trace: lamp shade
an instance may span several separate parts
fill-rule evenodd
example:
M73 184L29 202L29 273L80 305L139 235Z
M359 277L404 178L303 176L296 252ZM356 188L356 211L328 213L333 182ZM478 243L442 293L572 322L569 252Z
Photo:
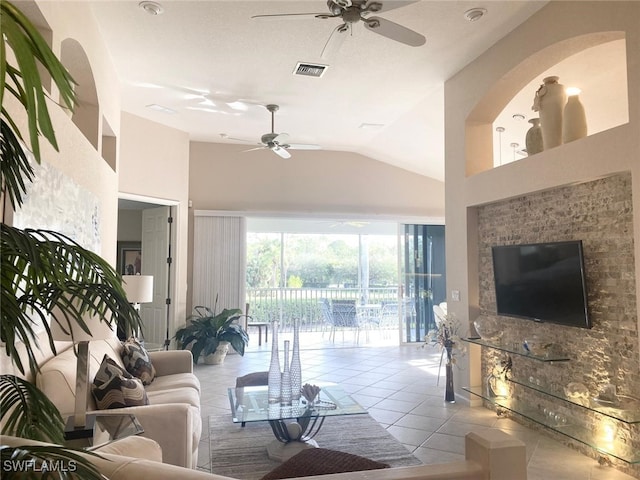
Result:
M101 320L99 316L86 314L82 318L91 332L91 335L87 334L71 316L69 316L69 322L66 321L65 316L57 307L52 312L52 317L56 317L57 321L52 318L50 326L53 340L60 341L71 341L78 343L83 341L100 340L107 339L113 337L115 333L107 322Z
M153 301L153 276L149 275L123 275L123 286L126 296L130 303L148 303Z

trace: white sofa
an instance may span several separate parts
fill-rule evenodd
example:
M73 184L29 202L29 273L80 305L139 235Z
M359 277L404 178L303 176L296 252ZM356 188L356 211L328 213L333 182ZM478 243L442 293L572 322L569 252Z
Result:
M316 479L321 480L527 480L525 445L520 441L499 430L485 429L467 434L465 441L465 460L451 463L423 465L304 477L308 480ZM234 480L232 478L159 463L158 449L147 441L137 446L137 437L128 437L121 446L119 442L109 445L98 452L105 458L91 457L91 461L109 480L136 480L144 478L152 478L156 480ZM40 443L19 438L2 436L0 440L0 444L15 446ZM123 451L140 458L127 457L106 453L111 452L119 453Z
M143 436L155 440L163 450L163 462L181 467L196 468L198 449L202 428L200 409L200 384L193 372L193 364L191 352L186 350L172 351L148 352L151 361L156 370L156 379L145 388L150 404L148 405L98 411L92 397L88 409L89 413L98 413L103 415L131 413L136 416L144 429ZM75 402L76 357L72 347L59 351L57 355L40 361L40 370L35 379L35 384L56 406L64 418L73 414ZM91 341L89 349L90 359L90 373L89 382L92 382L105 354L123 367L121 356L122 344L117 338Z

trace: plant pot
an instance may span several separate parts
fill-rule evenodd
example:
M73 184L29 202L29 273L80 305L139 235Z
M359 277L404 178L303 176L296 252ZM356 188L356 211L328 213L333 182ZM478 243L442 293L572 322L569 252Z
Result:
M223 363L229 350L230 343L225 341L221 341L218 346L215 352L204 357L204 363L210 365L217 365Z

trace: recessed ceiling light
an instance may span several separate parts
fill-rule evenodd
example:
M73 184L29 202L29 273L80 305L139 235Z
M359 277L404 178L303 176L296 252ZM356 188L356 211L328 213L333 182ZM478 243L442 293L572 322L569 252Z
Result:
M512 117L514 120L521 121L525 119L525 116L523 114L515 113L517 114L513 114Z
M384 127L384 124L372 123L363 123L358 127L361 129L378 129Z
M474 22L480 19L487 14L487 10L484 8L473 8L469 10L468 10L464 13L464 17L467 21L472 22Z
M162 6L156 2L150 1L141 1L138 6L144 10L148 14L156 16L162 14L164 10Z
M178 112L172 109L161 105L155 104L149 104L151 105L146 105L147 108L160 112L170 114L175 114Z

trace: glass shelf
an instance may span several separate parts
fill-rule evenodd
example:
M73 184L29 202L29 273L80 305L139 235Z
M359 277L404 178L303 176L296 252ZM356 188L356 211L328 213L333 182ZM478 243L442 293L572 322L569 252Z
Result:
M519 381L509 378L508 381L521 386L561 400L570 404L578 406L590 411L598 413L629 424L636 424L640 423L640 401L632 399L629 405L622 409L604 405L598 403L597 399L590 399L588 405L584 405L568 398L562 393L546 390L535 384L527 383Z
M630 464L640 464L640 452L632 450L629 446L625 445L620 442L604 442L596 444L593 439L594 433L583 426L569 423L555 423L541 411L528 407L519 403L514 398L489 398L483 391L482 387L463 387L464 390L489 402L496 406L512 412L590 447L600 452L614 457Z
M544 362L558 362L571 361L568 356L551 352L544 355L534 355L533 353L525 351L523 347L510 344L509 345L505 344L492 343L479 338L465 338L464 341L486 347L513 354Z

